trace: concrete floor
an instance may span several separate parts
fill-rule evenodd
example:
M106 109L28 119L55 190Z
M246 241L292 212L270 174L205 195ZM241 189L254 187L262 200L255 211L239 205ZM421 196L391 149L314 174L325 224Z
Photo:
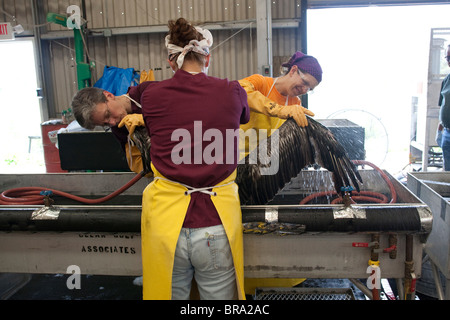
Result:
M90 275L81 275L81 289L68 289L67 282L69 275L65 274L0 274L0 300L142 300L142 286L134 282L139 283L139 278L132 276L112 276ZM347 279L307 279L297 287L302 288L324 288L351 289L356 300L366 300L365 295L351 282ZM436 300L436 297L431 294L430 279L426 279L425 284L422 278L418 283L416 295L418 300ZM395 281L389 281L392 291L396 294L396 288ZM247 296L248 300L254 298L251 296ZM424 291L424 284L426 288Z
M142 286L134 284L136 277L124 276L115 276L85 275L81 276L81 289L68 289L66 283L68 279L69 275L63 274L52 275L46 274L35 274L31 275L24 275L24 285L14 293L7 297L8 300L141 300L142 296ZM356 300L365 300L364 294L358 289L347 279L308 279L298 286L308 288L351 288ZM249 295L246 299L253 299Z
M67 282L69 275L65 274L33 274L25 285L10 296L8 300L140 300L142 296L142 287L132 284L136 277L122 276L82 275L80 281L81 289L68 289Z

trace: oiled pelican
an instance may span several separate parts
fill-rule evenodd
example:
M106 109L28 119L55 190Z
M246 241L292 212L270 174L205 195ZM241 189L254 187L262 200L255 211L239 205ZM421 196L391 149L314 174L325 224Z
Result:
M330 130L312 118L308 117L309 126L299 127L293 119L288 119L278 130L279 144L275 150L271 151L271 140L273 135L263 142L267 143L267 152L260 153L254 150L258 155L256 164L249 161L250 154L238 165L236 182L238 185L241 204L252 205L263 205L270 201L290 180L298 175L302 169L310 165L317 164L331 172L336 193L341 194L341 187L353 186L359 192L359 186L358 181L362 183L361 177L356 167L348 157L343 147L334 137ZM279 165L276 173L262 175L260 170L271 166L267 157L273 159L271 152L279 152Z

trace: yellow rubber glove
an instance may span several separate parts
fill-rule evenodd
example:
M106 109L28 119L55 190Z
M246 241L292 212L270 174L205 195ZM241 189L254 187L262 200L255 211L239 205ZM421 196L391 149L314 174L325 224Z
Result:
M247 80L239 80L240 85L246 90L247 94L247 100L250 110L267 115L267 116L276 117L283 119L287 119L291 117L295 120L298 125L303 127L308 125L307 119L305 115L314 116L315 114L311 111L299 105L295 105L281 106L262 94L261 92L256 90L251 82Z
M129 136L132 137L133 134L136 126L145 126L145 123L143 119L143 115L142 114L138 114L134 113L136 114L129 114L122 119L118 126L120 128L124 126L125 125L129 132Z
M308 122L306 116L306 115L313 116L314 116L314 113L307 109L299 105L295 105L281 106L278 105L274 107L272 111L274 115L282 119L287 119L291 117L295 120L298 125L302 127L308 126Z
M134 172L136 173L140 173L143 169L142 158L141 154L138 148L127 143L125 146L125 152L129 168Z

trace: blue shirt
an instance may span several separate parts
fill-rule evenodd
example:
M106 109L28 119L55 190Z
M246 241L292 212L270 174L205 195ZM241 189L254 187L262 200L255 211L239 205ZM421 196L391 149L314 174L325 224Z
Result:
M444 127L449 128L450 128L450 73L443 81L441 87L439 100L440 110L439 118Z

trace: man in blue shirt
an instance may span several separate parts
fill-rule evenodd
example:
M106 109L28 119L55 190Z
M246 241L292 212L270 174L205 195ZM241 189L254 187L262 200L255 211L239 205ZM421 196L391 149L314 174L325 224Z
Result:
M442 144L441 146L443 154L444 162L444 171L450 171L450 73L443 81L442 83L439 100L440 109L439 120L440 118L439 130L442 130ZM448 45L446 59L450 67L450 45Z

